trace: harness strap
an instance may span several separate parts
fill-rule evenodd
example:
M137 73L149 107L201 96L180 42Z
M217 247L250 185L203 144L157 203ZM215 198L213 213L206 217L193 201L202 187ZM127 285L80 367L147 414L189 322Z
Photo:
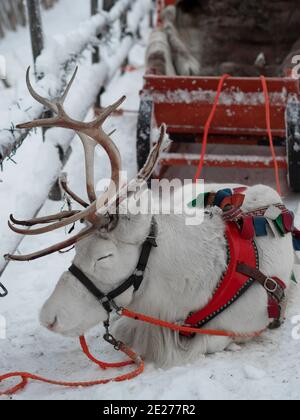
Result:
M237 265L237 271L242 274L243 274L252 278L262 285L269 295L276 299L279 304L284 298L286 286L281 280L275 277L267 277L259 270L242 263Z
M2 283L0 283L0 298L3 298L7 296L8 295L8 291Z
M149 235L143 244L140 257L136 269L134 273L118 287L107 294L103 293L78 267L73 264L69 269L70 273L99 301L108 313L112 312L111 303L119 296L132 287L134 287L134 292L138 291L143 281L151 252L153 247L157 247L156 236L157 238L157 225L154 218L151 225L151 230Z
M143 245L141 253L140 258L135 271L133 275L128 278L123 284L111 292L106 295L109 301L113 300L122 294L126 291L133 286L135 291L138 291L143 281L145 272L147 267L150 255L153 247L157 247L156 238L155 240L156 234L153 230L150 235L146 240Z
M94 284L78 267L73 264L69 269L69 271L95 298L102 303L106 311L110 312L111 310L109 303L110 302L104 301L105 295L105 294L100 291Z
M273 328L278 328L280 325L280 321L281 313L282 309L281 304L285 297L285 291L286 287L285 283L276 277L267 277L261 272L257 269L250 267L245 264L238 264L237 271L245 275L249 276L259 283L265 289L267 293L269 298L268 311L270 319L274 319L276 321L270 326Z

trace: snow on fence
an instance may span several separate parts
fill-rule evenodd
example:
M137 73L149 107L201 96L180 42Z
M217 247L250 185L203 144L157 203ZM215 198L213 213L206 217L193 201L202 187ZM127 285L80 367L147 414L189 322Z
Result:
M27 22L26 11L24 0L0 0L0 38L4 37L7 30L16 30L18 26L25 26ZM48 9L52 7L59 0L41 0L41 4L43 8Z
M34 87L40 94L53 98L60 94L66 83L66 71L72 72L78 59L86 49L95 44L96 37L107 32L122 15L127 12L127 26L116 46L114 54L109 57L101 57L100 63L92 64L84 64L79 67L79 73L66 104L66 110L73 117L83 120L95 102L100 90L108 84L123 64L136 41L138 30L141 23L151 9L151 2L147 0L119 0L109 12L100 12L89 20L81 24L77 30L52 39L37 60L36 65L37 74L44 76L36 82ZM58 153L53 152L58 145L64 152L68 150L75 134L67 130L54 128L47 131L45 137L45 142L40 149L38 157L39 163L44 162L44 173L38 176L39 184L35 191L34 199L26 201L26 214L22 215L28 218L33 217L43 204L51 187L59 175L62 165ZM12 127L11 131L0 131L0 163L18 148L27 136L28 132L13 129L18 123L37 118L44 112L43 107L35 101L28 94L18 104L11 106L10 119L5 122L1 121L1 126ZM0 276L7 264L1 256L5 252L14 253L23 238L6 231L6 220L2 219L0 223L0 230L5 232L5 239L0 245Z
M96 44L100 41L96 38L101 34L105 35L112 26L126 11L132 7L132 28L127 28L122 41L122 47L116 51L112 68L108 71L108 75L112 75L120 65L120 59L126 57L133 43L135 35L141 21L147 12L150 5L149 0L119 0L112 9L108 12L103 11L80 25L79 28L61 36L57 36L48 42L47 47L38 58L36 64L36 71L40 79L35 87L40 93L53 98L59 95L63 89L66 81L66 71L73 64L77 62L87 48ZM4 160L14 153L27 136L27 132L15 129L16 124L29 119L34 119L39 117L43 111L43 107L27 96L21 99L18 104L12 104L9 114L5 120L1 120L0 135L0 165L2 165Z

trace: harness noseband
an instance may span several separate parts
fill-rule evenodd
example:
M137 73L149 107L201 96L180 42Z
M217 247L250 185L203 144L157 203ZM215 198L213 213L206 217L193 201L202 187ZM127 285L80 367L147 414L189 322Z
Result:
M156 237L157 239L157 223L153 218L149 235L143 244L139 261L133 274L118 287L107 294L103 293L80 269L73 264L68 270L103 306L106 312L109 313L116 307L114 300L132 287L134 287L134 292L138 291L144 279L145 272L147 267L152 248L157 247Z

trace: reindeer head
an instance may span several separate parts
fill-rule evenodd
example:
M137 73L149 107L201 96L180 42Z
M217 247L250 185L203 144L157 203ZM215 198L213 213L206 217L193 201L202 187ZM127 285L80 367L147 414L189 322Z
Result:
M62 97L53 101L43 98L35 92L31 84L28 69L27 74L27 86L32 96L56 115L52 118L42 119L17 126L22 129L31 129L37 127L60 127L74 130L82 141L85 153L87 194L89 199L89 204L83 200L68 187L65 175L61 179L61 186L68 195L84 208L80 211L68 211L46 217L23 221L18 220L11 216L9 226L14 232L24 235L37 235L47 233L73 224L80 221L85 223L85 227L81 232L65 241L29 255L5 255L8 261L31 261L74 246L76 250L74 264L91 282L94 286L105 294L115 289L134 272L139 260L141 249L150 232L152 224L152 214L123 211L131 208L131 202L137 202L136 192L139 191L139 202L149 201L150 192L145 187L155 168L161 153L167 145L166 127L162 126L158 141L152 150L144 167L135 178L124 186L120 187L120 175L122 168L120 153L110 136L105 133L102 127L107 118L125 101L125 96L103 111L99 117L88 123L77 121L69 117L64 110L64 103L76 75L76 70ZM45 304L40 315L41 324L52 331L69 336L78 336L107 318L107 313L95 296L69 271L62 275L52 295ZM97 145L101 145L108 154L111 164L111 182L107 192L96 198L94 181L94 154ZM116 299L116 303L121 306L128 305L133 298L134 288L130 287ZM31 227L44 224L46 226L28 230L16 226Z

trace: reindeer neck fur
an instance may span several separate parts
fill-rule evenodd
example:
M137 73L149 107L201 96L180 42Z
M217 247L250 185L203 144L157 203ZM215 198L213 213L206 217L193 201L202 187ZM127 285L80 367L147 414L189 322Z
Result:
M130 309L172 322L184 320L190 312L198 310L209 302L226 267L227 261L227 254L224 223L219 212L213 212L211 216L207 215L203 223L199 226L186 226L184 216L173 215L156 217L158 227L157 248L153 249L149 262L143 285L140 290L135 296ZM168 365L172 363L172 351L167 355L162 353L166 340L171 340L169 348L178 349L178 336L170 332L135 321L121 320L117 326L117 334L121 335L124 340L135 347L148 359L156 361L160 365Z

